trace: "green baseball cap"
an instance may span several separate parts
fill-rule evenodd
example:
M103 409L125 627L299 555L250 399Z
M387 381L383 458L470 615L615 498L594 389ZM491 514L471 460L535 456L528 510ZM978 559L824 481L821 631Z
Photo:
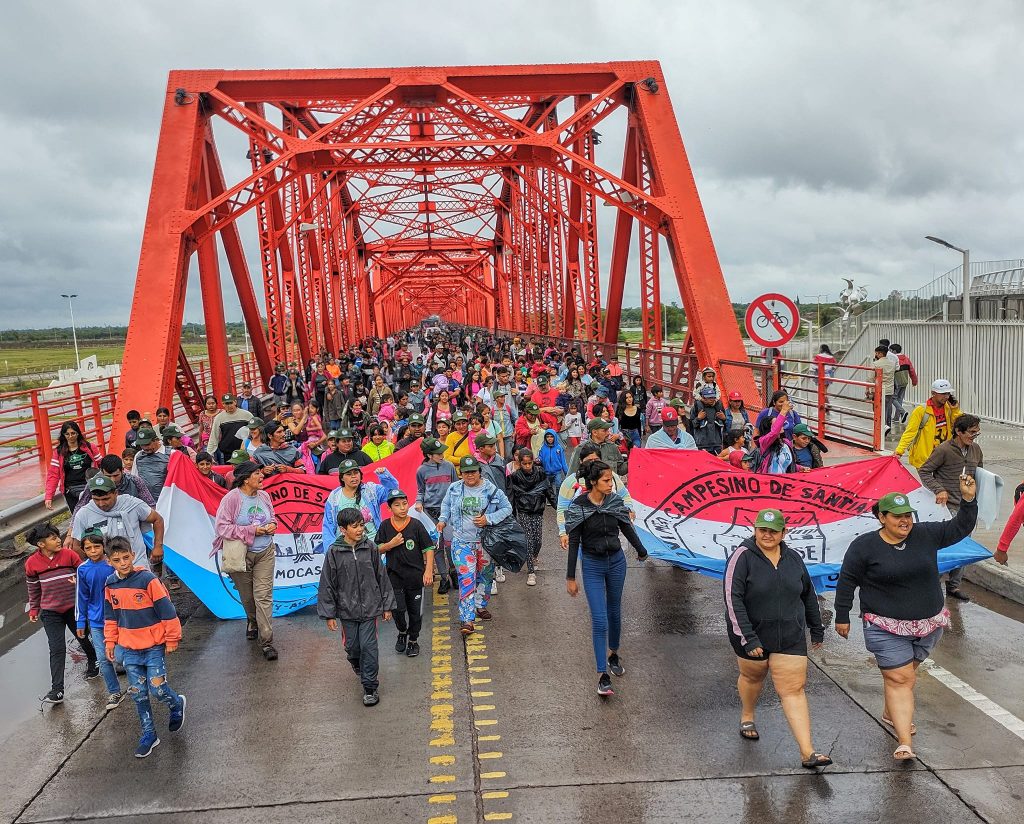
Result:
M350 439L355 440L355 435L354 431L349 428L342 428L336 431L336 436L339 440L346 439Z
M685 409L687 406L686 402L680 397L674 397L668 401L668 405L674 408L679 409Z
M184 432L176 424L168 423L161 428L161 436L165 439L175 437L179 438L184 437Z
M231 393L224 393L221 399L223 403L233 403L237 400L235 395Z
M461 472L472 471L481 471L481 465L475 457L469 456L465 456L460 459L459 468Z
M351 459L346 459L339 464L338 473L339 477L351 471L356 470L361 472L361 468L355 460Z
M814 434L806 423L799 423L792 429L793 435L803 435L814 438Z
M488 445L494 445L497 443L497 439L485 432L482 432L475 436L474 442L477 447L480 447Z
M404 499L408 500L408 497L406 493L400 489L392 489L388 494L386 500L388 504L392 503L395 499Z
M425 424L425 420L424 416L418 413L414 413L409 416L408 421L408 425L413 425L418 424L423 425Z
M786 524L784 515L779 509L763 509L758 514L754 523L754 528L766 528L771 530L780 532L785 530Z
M538 413L540 409L539 405L533 402L530 402L525 405L525 413Z
M905 514L915 514L916 511L911 504L907 495L903 493L895 492L890 492L885 495L879 500L878 505L879 511L883 513L888 513L896 515Z
M148 427L140 427L136 434L136 443L143 445L151 443L158 440L155 430Z
M463 411L459 411L454 414L452 418L452 423L467 422L468 418Z
M614 426L610 421L606 421L601 418L592 418L587 425L588 430L592 432L598 429L610 429Z
M439 440L435 438L426 438L421 442L420 447L422 452L427 455L434 454L442 454L447 451L447 446Z
M253 430L259 429L264 426L265 422L262 418L258 417L253 417L248 424L248 429Z
M88 481L88 488L91 493L95 493L108 494L116 491L116 487L111 479L104 475L98 474Z
M232 452L228 460L228 464L236 466L251 460L251 457L247 450L243 449L237 449Z
M335 430L330 430L327 434L327 440L338 440L338 432Z

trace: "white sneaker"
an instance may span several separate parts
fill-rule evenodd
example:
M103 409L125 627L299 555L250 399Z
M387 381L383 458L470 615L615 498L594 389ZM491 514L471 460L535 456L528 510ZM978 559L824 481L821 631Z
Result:
M490 594L492 595L496 594L498 589L497 584L497 577L491 584Z
M503 568L497 567L494 580L498 582L505 582L505 574Z
M527 586L536 586L536 577L535 573L529 573L527 577Z

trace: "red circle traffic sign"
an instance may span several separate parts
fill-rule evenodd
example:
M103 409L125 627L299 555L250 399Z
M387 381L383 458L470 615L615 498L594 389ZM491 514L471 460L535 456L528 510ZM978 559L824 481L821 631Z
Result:
M792 340L796 335L800 325L799 309L791 299L783 295L775 293L767 293L754 299L747 308L745 319L745 326L748 337L757 344L766 348L783 346Z

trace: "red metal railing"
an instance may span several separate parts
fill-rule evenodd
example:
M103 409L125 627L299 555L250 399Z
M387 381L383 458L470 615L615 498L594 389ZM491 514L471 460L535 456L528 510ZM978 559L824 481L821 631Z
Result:
M79 423L86 438L106 453L111 429L118 378L103 378L58 387L21 390L0 393L0 472L34 461L45 467L49 463L61 424L70 419ZM250 382L258 392L262 381L252 354L238 354L230 358L233 384L237 387L244 382ZM211 391L212 382L209 363L205 360L192 363L197 381L204 395ZM180 422L189 418L179 400L175 397L171 416ZM155 410L139 410L151 416Z

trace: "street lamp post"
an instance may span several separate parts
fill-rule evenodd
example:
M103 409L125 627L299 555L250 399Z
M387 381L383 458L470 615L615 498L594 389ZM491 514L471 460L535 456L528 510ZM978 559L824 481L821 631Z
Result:
M963 409L966 405L965 400L969 392L974 392L969 379L970 365L972 361L973 347L970 339L968 326L972 319L970 292L971 288L970 263L970 253L968 249L958 247L943 239L933 236L925 236L927 240L961 253L963 257L962 264L963 290L961 304L962 309L961 334L961 372L958 390L960 394L960 404Z
M80 371L81 367L75 322L73 310L73 299L77 297L77 294L61 294L62 298L68 299L72 326L74 347L76 356L76 368Z

